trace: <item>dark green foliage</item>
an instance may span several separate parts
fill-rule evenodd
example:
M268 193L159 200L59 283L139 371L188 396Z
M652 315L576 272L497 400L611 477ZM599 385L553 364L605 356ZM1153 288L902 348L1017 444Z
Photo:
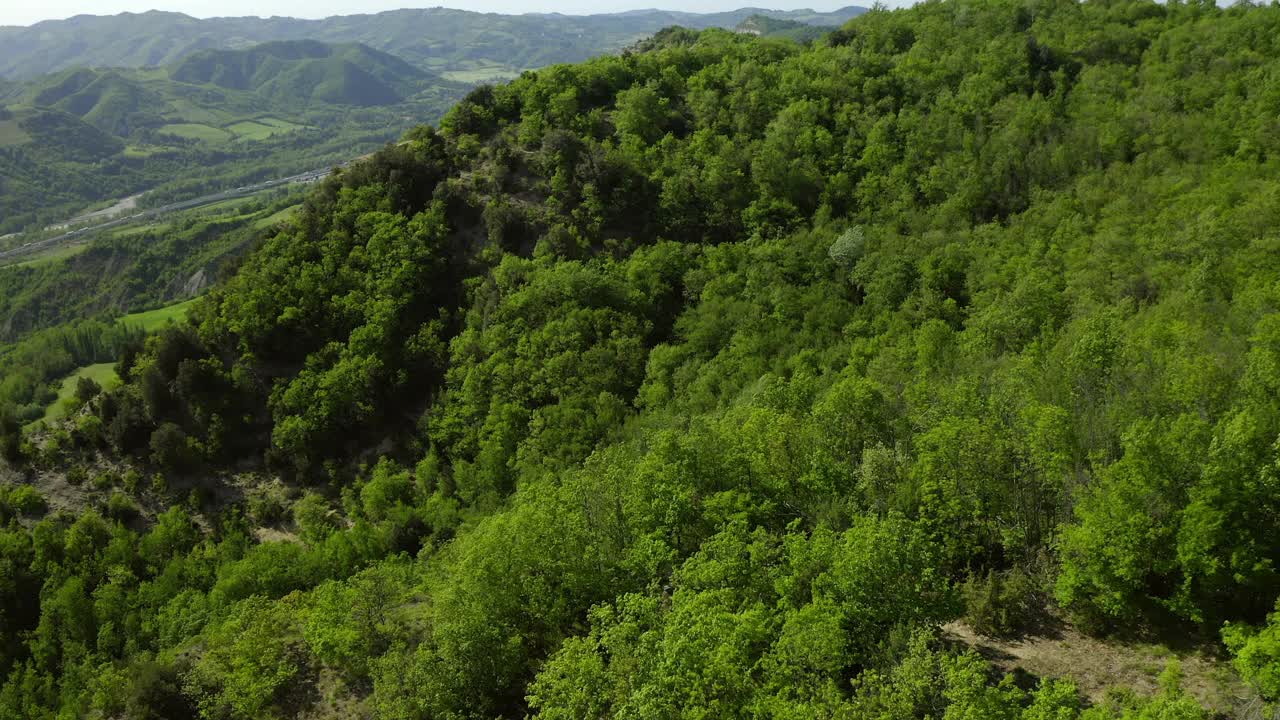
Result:
M80 377L77 381L75 392L76 399L81 403L87 403L101 393L102 389L99 383L88 377Z
M1012 637L1038 629L1045 619L1047 611L1047 595L1041 581L1021 567L1015 567L1008 571L989 570L985 576L971 576L961 588L965 606L965 618L972 628L980 634L996 637Z
M151 458L154 463L167 470L180 472L190 470L198 459L198 449L193 446L191 440L179 426L170 422L164 422L151 435L150 442Z

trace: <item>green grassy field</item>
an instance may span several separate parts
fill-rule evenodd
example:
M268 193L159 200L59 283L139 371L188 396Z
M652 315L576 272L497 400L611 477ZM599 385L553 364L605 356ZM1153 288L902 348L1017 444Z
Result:
M265 117L237 122L227 126L226 129L242 139L259 140L268 138L274 135L284 133L303 128L304 126L273 117Z
M237 197L202 206L199 209L202 215L217 214L228 214L221 212L255 202L257 198L251 195L249 196ZM240 215L250 216L254 213L236 213Z
M150 231L159 232L166 230L172 226L168 223L159 223L157 224L142 224L123 228L110 233L112 237L119 238L129 237L145 233Z
M0 147L7 147L20 145L29 141L30 137L24 129L20 126L19 122L16 118L11 120L0 121Z
M150 332L162 327L170 322L175 322L184 318L190 306L194 303L196 299L192 299L153 310L123 316L117 321L121 324L133 325Z
M285 130L292 130L307 127L303 125L278 118L267 116L269 117L256 118L256 122Z
M73 398L79 378L87 377L95 381L105 389L109 389L119 384L120 380L115 371L115 363L100 363L79 368L62 380L55 401L48 406L42 419L46 423L59 419L66 415L71 398Z
M291 206L254 222L254 227L261 228L265 228L274 226L291 218L296 211L298 210L299 206Z
M470 68L446 71L441 73L441 77L452 81L470 83L479 83L493 81L503 81L512 79L520 76L522 71L505 66L485 65Z
M162 126L158 132L178 137L207 142L221 142L233 138L232 134L226 130L209 125L192 123L177 123Z
M258 140L267 138L283 130L254 121L241 121L228 126L226 129L234 134L240 139Z
M179 97L171 100L171 106L177 114L171 116L166 116L166 119L180 120L186 123L219 125L227 120L225 113L221 113L211 108L201 106L186 98Z
M162 148L152 147L128 146L123 150L122 155L127 158L141 159L149 157L157 153L162 151Z
M26 258L19 262L1 267L34 267L66 259L82 253L88 248L88 244L82 242L74 244L55 247Z

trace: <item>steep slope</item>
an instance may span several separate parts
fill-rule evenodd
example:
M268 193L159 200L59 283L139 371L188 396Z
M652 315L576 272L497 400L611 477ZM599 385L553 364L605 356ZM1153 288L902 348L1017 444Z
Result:
M1225 717L1260 717L1280 698L1280 569L1280 149L1273 78L1280 74L1280 6L1050 0L955 0L865 14L810 46L718 30L663 32L642 50L524 74L510 84L476 89L434 129L424 127L319 184L298 214L173 327L122 354L118 389L84 384L80 407L50 429L26 434L0 411L0 447L15 482L0 489L0 609L1 716L34 717L370 718L480 720L499 718L974 718L1001 720L1205 720L1192 685L1223 676ZM993 663L942 634L951 621L997 637L1051 628L1060 612L1079 630L1145 640L1194 641L1237 658L1230 666L1209 654L1184 676L1168 647L1141 653L1134 688L1077 686L1053 662ZM98 358L118 337L90 328L45 337L16 357ZM35 487L88 504L80 513L47 512Z
M123 143L117 138L89 124L69 113L46 109L15 112L18 124L28 135L33 146L39 149L42 157L85 162L93 162L118 153L123 147Z

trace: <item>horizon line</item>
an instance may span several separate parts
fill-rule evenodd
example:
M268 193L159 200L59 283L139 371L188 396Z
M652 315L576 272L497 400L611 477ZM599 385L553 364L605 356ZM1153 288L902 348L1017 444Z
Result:
M519 13L486 12L438 5L426 7L405 7L373 12L361 12L328 15L320 17L304 17L289 15L217 15L201 16L179 11L152 9L139 12L129 11L107 14L81 13L64 17L47 18L25 25L0 24L0 28L11 29L29 29L45 23L65 22L83 18L112 18L124 16L140 16L154 14L180 16L201 21L224 20L293 20L311 22L320 22L336 18L367 17L400 12L441 10L478 15L489 15L509 17L540 16L587 17L603 17L636 14L663 13L698 16L713 15L746 10L793 13L798 12L831 13L850 8L872 10L871 5L850 4L838 4L830 10L818 10L812 7L797 8L788 10L772 7L747 4L723 10L703 12L669 9L658 7L648 7L597 13L579 13L552 11L534 11Z

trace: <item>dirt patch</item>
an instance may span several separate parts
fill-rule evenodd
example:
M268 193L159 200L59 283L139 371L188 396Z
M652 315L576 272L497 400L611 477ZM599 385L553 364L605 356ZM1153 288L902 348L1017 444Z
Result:
M1023 672L1034 676L1068 679L1074 681L1082 694L1095 704L1103 700L1108 687L1127 687L1142 695L1153 695L1159 690L1158 677L1170 660L1177 660L1181 665L1184 689L1211 711L1233 717L1252 700L1252 693L1234 672L1228 661L1213 655L1212 650L1175 651L1161 645L1123 642L1086 636L1067 624L1058 624L1046 632L1013 640L996 639L979 635L963 622L954 622L943 626L944 638L969 646L1005 673Z
M272 527L255 527L252 532L259 543L284 542L300 542L299 538L295 533Z
M138 204L141 194L137 194L120 200L111 206L100 210L79 215L59 224L50 226L44 229L63 229L77 224L110 219L130 211L137 209Z
M372 709L367 701L367 697L371 688L363 687L351 687L332 670L327 668L320 671L316 686L317 700L298 712L298 720L365 720L373 717Z
M46 499L50 513L65 512L75 515L90 507L103 503L108 496L105 492L95 490L87 481L75 484L68 481L64 472L40 471L33 476L30 482Z

